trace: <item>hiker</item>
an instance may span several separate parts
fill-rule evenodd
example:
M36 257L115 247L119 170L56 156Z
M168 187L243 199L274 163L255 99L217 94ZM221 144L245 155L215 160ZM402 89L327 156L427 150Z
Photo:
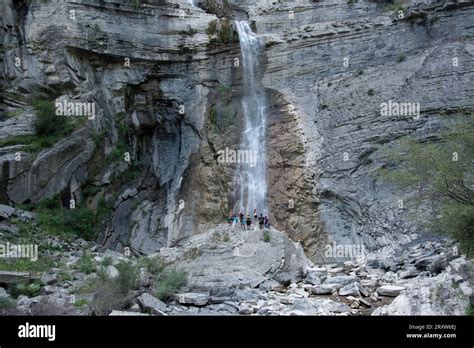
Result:
M228 223L231 225L233 223L234 219L234 214L231 212L230 211L228 218Z
M245 217L243 212L241 211L239 214L241 226L243 228L245 228Z
M253 215L255 223L257 223L258 217L257 213L257 209L255 208L254 207L254 211Z
M237 214L234 213L233 216L233 223L236 224L238 223L238 219Z
M267 216L265 216L264 221L264 227L268 229L270 228L270 221Z
M251 223L252 223L251 219L250 214L247 214L246 221L246 225L248 230L250 230Z
M263 229L264 221L263 213L262 215L261 213L259 219L258 217L259 229L261 230Z

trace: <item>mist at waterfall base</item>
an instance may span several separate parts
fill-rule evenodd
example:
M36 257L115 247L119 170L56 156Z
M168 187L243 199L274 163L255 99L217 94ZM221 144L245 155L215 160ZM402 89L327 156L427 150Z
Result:
M266 98L263 87L258 77L261 58L264 46L263 41L251 29L247 21L235 22L239 37L242 59L242 77L243 83L242 92L243 131L240 148L258 155L256 163L240 163L235 173L234 180L234 212L241 212L253 215L253 210L257 209L258 214L268 215L266 200L267 185L266 180L266 155L265 138L266 116Z

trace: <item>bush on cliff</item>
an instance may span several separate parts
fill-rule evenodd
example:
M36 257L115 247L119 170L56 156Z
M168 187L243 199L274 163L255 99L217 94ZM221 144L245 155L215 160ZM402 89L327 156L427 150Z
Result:
M436 138L421 142L410 136L404 138L397 142L390 148L384 148L383 153L388 160L388 165L380 171L382 178L397 185L416 191L419 198L415 201L416 205L429 201L433 203L434 212L428 227L434 231L447 234L459 241L462 249L469 255L474 255L474 125L468 122L459 122L438 133L440 134Z

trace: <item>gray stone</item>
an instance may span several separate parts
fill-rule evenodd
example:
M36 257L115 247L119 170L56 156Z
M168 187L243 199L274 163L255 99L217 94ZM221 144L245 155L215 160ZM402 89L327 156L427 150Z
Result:
M159 315L166 315L165 313L167 309L167 305L165 303L151 295L147 293L143 294L137 298L137 300L142 309L146 311L150 311L152 314Z
M202 306L206 305L209 301L209 296L204 294L198 293L181 293L176 295L176 299L177 298L179 303L185 305Z
M249 315L254 313L254 307L249 304L245 303L242 303L239 307L239 313L245 315Z
M11 207L6 205L0 204L0 220L4 219L5 220L9 219L13 214L15 212L15 208Z
M313 272L309 271L305 278L305 282L306 282L313 285L317 285L321 284L320 273L316 272Z
M357 301L364 306L370 308L372 307L370 302L362 298L358 298Z
M119 276L119 272L117 268L112 265L110 265L105 268L105 271L109 278L113 279L118 277Z
M45 285L47 286L42 287L40 291L40 294L43 295L48 295L53 294L59 292L61 292L61 289L55 286L49 285Z
M337 285L335 284L323 284L321 285L317 285L312 287L310 290L311 293L317 295L323 295L332 294L337 289Z
M415 277L419 275L419 271L416 268L412 267L408 269L400 272L399 276L401 279L405 279Z
M356 277L352 276L336 276L332 277L329 277L325 280L323 284L336 284L344 286L354 282L356 279Z
M358 288L363 297L368 297L370 296L370 292L365 287L360 284L358 284Z
M114 310L108 315L111 316L149 316L149 314L142 313L131 311L124 311Z
M358 287L357 283L354 282L345 286L340 289L339 290L339 295L344 296L360 296L359 288Z
M57 274L43 274L40 279L41 279L41 282L46 285L51 285L57 283L58 279Z
M30 280L30 273L26 272L18 272L0 271L0 284L9 284L7 283L26 281Z
M10 297L9 296L9 295L4 288L0 287L0 298Z
M378 288L377 287L377 291L378 295L391 297L395 297L399 295L401 291L403 291L405 288L401 286L391 285L385 285Z

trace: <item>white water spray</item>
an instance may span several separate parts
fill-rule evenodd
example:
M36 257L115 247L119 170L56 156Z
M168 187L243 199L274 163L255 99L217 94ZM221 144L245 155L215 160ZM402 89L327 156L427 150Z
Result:
M238 211L242 210L246 213L253 215L253 210L255 207L259 213L268 214L266 207L266 193L267 189L266 180L266 153L265 138L266 116L266 99L263 87L260 83L258 76L260 69L260 60L264 46L263 40L254 33L247 22L243 21L235 23L239 36L242 58L243 90L242 106L245 128L241 142L241 149L254 152L252 153L257 156L257 163L241 163L236 171L234 181L235 188L234 189L235 203L234 210Z

